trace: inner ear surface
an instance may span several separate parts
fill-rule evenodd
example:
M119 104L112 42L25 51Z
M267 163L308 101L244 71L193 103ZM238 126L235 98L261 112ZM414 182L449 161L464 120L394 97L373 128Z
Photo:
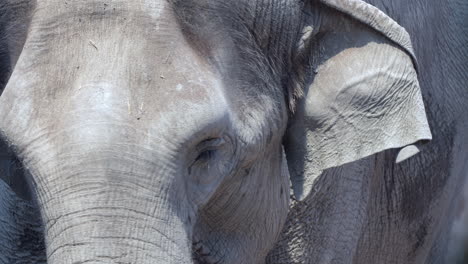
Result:
M304 98L298 102L296 112L291 118L284 142L294 192L297 199L302 200L308 195L315 181L324 170L358 160L389 148L401 148L422 140L431 139L414 64L410 55L406 50L372 27L336 10L323 8L319 33L312 38L304 78Z

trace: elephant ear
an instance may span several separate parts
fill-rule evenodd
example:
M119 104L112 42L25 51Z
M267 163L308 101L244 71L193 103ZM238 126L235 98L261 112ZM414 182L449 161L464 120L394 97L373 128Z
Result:
M320 13L322 23L319 30L312 30L316 26L311 22L306 22L304 34L298 47L307 55L308 65L302 73L305 85L302 92L304 96L299 100L285 135L284 142L293 189L296 198L302 201L309 193L315 180L324 170L358 160L387 149L400 148L397 163L419 152L416 145L431 138L416 72L416 61L408 33L392 19L376 8L364 2L356 0L322 0L318 4L314 2L307 12Z
M0 96L5 86L9 77L20 55L26 39L29 26L36 3L34 0L2 0L0 3Z

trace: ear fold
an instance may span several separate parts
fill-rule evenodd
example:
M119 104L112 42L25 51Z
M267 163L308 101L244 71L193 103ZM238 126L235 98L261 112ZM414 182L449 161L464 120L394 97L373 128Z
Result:
M296 111L290 122L284 141L286 154L295 196L300 200L306 197L310 191L314 181L324 170L357 160L387 149L405 147L420 141L431 139L415 68L416 63L408 33L394 21L376 8L359 0L322 0L319 8L326 8L323 26L324 30L310 39L312 45L308 48L311 72L304 78L309 80L304 89L304 97L298 102ZM416 153L415 148L406 148L399 157L399 161Z

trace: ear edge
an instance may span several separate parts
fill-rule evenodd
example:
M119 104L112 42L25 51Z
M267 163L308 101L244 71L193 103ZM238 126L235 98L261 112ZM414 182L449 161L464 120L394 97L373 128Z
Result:
M360 22L372 28L402 48L405 52L409 54L413 62L416 72L418 72L418 63L412 45L411 39L409 33L395 21L379 9L372 5L360 0L320 0L320 3L347 15Z
M416 68L417 64L415 56L413 52L409 36L405 29L398 24L375 7L365 4L367 9L369 6L373 11L378 13L378 16L382 16L388 21L382 25L368 25L365 15L362 19L353 19L369 27L369 30L383 38L387 39L388 44L400 50L401 54L407 55L406 64L413 69L414 76L417 76ZM400 149L400 153L397 157L397 164L416 154L419 151L413 151L415 146L423 144L433 138L428 127L423 105L421 100L415 100L421 102L420 107L423 111L418 113L425 115L419 119L426 121L419 124L423 129L415 131L415 138L408 140L399 141L394 145L387 145L383 142L379 143L381 147L378 147L363 156L359 155L361 159L370 156L388 149ZM329 168L336 167L352 162L355 159L332 166L327 166L317 174L316 171L312 173L305 171L304 167L299 166L299 170L295 168L294 164L289 165L291 157L288 154L288 166L290 169L291 181L296 199L301 200L305 199L310 192L312 187L310 178L318 177L324 171ZM287 130L294 126L294 117L302 113L299 105L291 118L291 123ZM285 134L285 149L291 149L297 147L297 144L288 147L287 138ZM385 24L389 24L394 28L385 33ZM417 88L419 94L419 85L416 77L414 84ZM310 39L309 41L313 43L311 35L305 34L302 35ZM304 76L301 76L302 80L308 79L307 74L304 70ZM323 2L337 2L332 0L320 0ZM299 157L307 151L300 150ZM351 1L355 3L363 3L360 1ZM348 14L351 19L356 16ZM305 160L311 158L306 154ZM301 174L300 177L295 177L295 174ZM332 8L340 12L342 11L337 8ZM308 91L302 90L305 95ZM295 156L299 155L296 152ZM296 104L300 104L298 101Z

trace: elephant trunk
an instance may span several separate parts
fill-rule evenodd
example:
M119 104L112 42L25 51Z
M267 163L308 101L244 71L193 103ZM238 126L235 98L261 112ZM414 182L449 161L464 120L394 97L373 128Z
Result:
M190 250L185 228L177 219L163 219L157 216L151 216L135 209L118 206L101 206L95 205L87 208L71 210L57 218L47 218L46 231L47 254L48 264L77 263L182 263L191 263Z
M130 150L119 149L115 146L99 144L87 144L78 146L74 145L65 145L58 155L47 161L32 162L42 167L30 167L36 187L38 199L44 224L48 264L87 263L192 263L191 250L191 229L190 212L187 208L184 192L178 189L184 185L177 182L177 172L169 162L157 157L148 158L150 153L136 147Z

